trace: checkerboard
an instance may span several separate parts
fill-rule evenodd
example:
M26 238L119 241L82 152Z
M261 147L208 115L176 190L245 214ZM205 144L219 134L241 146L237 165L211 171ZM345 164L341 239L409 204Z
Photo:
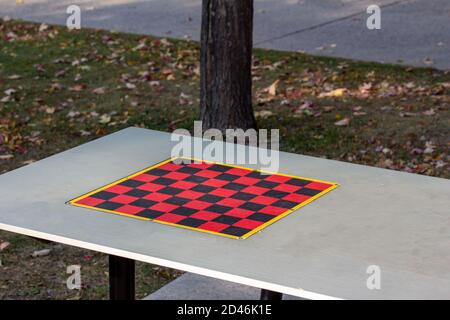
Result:
M292 212L335 188L338 184L276 173L267 173L247 168L204 161L198 162L185 159L173 158L160 163L69 201L71 205L122 215L224 236L231 238L245 239Z

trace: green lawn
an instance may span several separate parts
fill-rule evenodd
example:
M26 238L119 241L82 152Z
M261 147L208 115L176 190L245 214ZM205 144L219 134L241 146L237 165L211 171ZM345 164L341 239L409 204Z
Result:
M64 28L12 21L0 23L0 172L5 172L129 126L137 126L166 131L178 128L193 129L193 121L198 118L199 66L198 43L86 29L71 32ZM259 128L280 128L281 150L423 174L449 178L450 74L432 69L420 69L328 58L320 58L297 53L254 50L254 104ZM38 299L55 298L66 299L107 298L107 260L104 255L55 244L46 244L21 236L0 231L0 242L10 242L9 246L1 252L0 281L0 298ZM178 272L138 263L138 293L140 297L151 292L176 276ZM82 264L83 287L81 292L68 291L65 286L67 264ZM52 248L51 255L32 259L31 252L43 248Z

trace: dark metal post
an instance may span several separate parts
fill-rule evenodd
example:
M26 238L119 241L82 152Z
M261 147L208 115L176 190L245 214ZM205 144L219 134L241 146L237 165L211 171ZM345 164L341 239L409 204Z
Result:
M109 273L110 295L110 300L135 300L135 261L130 259L120 257L112 255L109 255Z
M282 300L282 293L270 291L268 290L262 289L261 291L260 300Z

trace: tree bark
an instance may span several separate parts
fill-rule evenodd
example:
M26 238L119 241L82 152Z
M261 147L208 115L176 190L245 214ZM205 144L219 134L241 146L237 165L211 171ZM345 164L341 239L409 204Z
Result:
M227 129L242 129L257 128L252 106L252 84L251 69L252 65L253 27L253 0L203 0L201 42L201 119L203 123L203 129L216 128L223 132Z

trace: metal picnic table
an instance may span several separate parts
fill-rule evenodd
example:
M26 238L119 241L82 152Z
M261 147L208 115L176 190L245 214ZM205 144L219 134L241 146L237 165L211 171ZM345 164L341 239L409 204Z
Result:
M182 221L186 227L178 228L170 224L179 223L180 216L192 211L180 207L179 199L201 196L190 190L207 191L212 189L189 185L185 176L197 171L182 170L166 173L177 168L168 162L173 144L168 133L136 128L128 128L0 176L0 229L96 251L110 255L110 295L112 299L134 299L134 264L135 260L234 282L263 289L262 298L281 298L281 293L311 299L450 299L450 182L447 180L280 152L280 170L281 174L335 182L340 185L306 205L292 207L290 214L285 214L270 225L264 222L270 212L247 213L252 210L263 211L268 200L272 208L284 206L298 198L310 196L306 191L325 189L319 182L308 188L283 185L279 176L250 191L260 202L250 207L239 198L222 200L239 206L237 214L250 214L255 219L246 218L244 222L223 216L220 205L214 204L209 214L230 226L218 232L220 223L205 223L206 232L197 232L198 220L207 219L204 212L195 212L196 218L188 217ZM160 192L144 189L162 183L172 183L175 176L186 181L177 185L181 196L164 203L147 202L153 198L139 199L135 203L158 209L141 211L129 203L137 191L128 189L144 185L142 196ZM282 188L293 188L298 194L288 200L275 201L257 192L274 185L278 192L271 191L270 195L288 197ZM369 267L374 265L380 269L380 287L376 289L367 286ZM235 174L222 174L223 180L236 179L250 183L256 174L237 177L239 170L233 168ZM250 232L251 236L236 239L248 225L257 226L259 220L265 227ZM157 210L179 210L174 214L164 213L165 223L153 223ZM237 184L233 182L229 188L242 195L241 189L234 189ZM219 201L210 194L204 201ZM121 209L111 199L124 202ZM151 176L165 173L172 178ZM224 169L218 165L207 172ZM125 215L137 215L139 219L130 218ZM116 210L123 214L107 214ZM167 167L153 168L162 163ZM118 194L131 191L129 196ZM167 195L174 191L165 189ZM139 171L148 168L155 171ZM220 236L223 231L229 236Z

